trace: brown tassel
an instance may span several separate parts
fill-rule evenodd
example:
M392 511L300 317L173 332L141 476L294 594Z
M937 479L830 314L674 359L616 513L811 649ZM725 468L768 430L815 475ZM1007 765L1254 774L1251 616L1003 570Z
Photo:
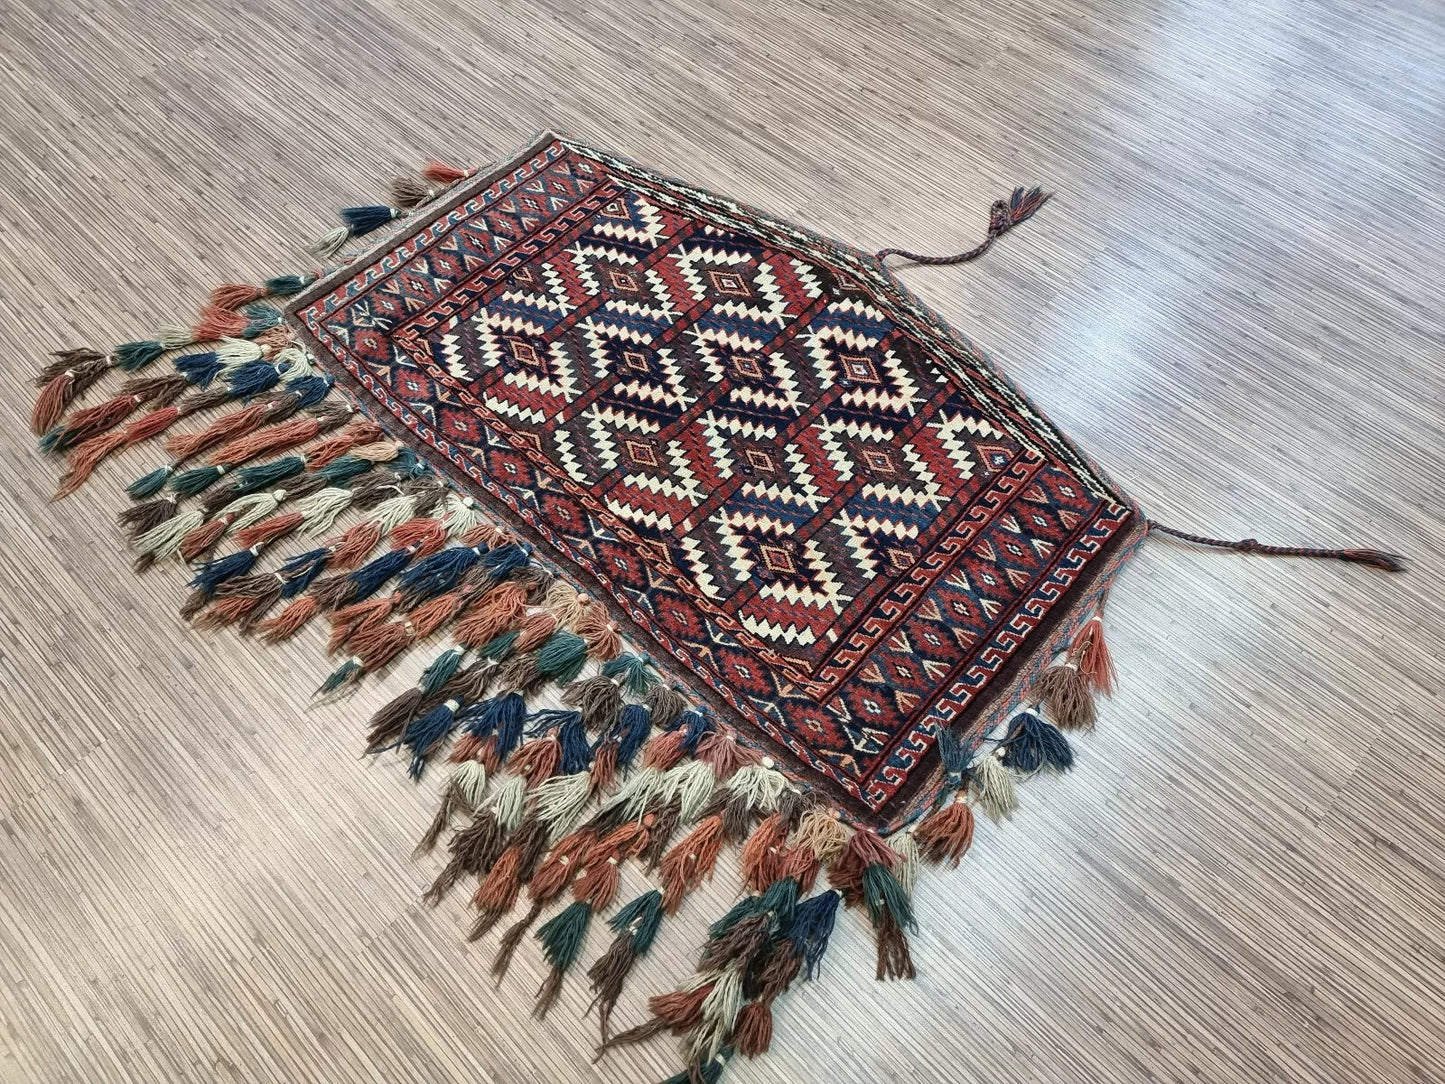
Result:
M1089 681L1095 691L1106 696L1112 696L1117 677L1113 661L1106 644L1101 615L1095 615L1088 623L1073 646L1071 654L1080 671Z
M132 395L121 395L89 408L77 412L67 421L66 430L72 442L76 439L83 439L108 431L133 412L140 403L140 397Z
M605 1042L610 1032L610 1020L612 1012L635 962L634 942L631 932L623 930L613 941L606 952L591 965L588 974L594 993L594 1003L598 1007L601 1038Z
M499 982L506 974L517 948L542 911L544 904L539 901L534 901L527 914L519 921L505 931L499 943L498 952L491 967L491 972ZM476 940L482 935L477 932L483 921L488 916L484 913L476 922L468 936L468 940Z
M413 850L413 857L417 858L432 851L440 838L450 825L452 816L455 810L464 806L461 790L454 778L449 781L436 814L421 839Z
M751 1058L756 1057L766 1052L770 1046L773 1029L772 1009L768 1003L760 1001L754 1001L745 1006L739 1014L731 1042L736 1050L744 1056Z
M376 712L369 722L366 746L367 752L374 752L388 747L399 741L407 724L419 715L425 702L425 697L421 689L414 687L402 693Z
M651 715L653 725L660 730L668 730L689 707L688 699L677 687L659 683L646 695L645 702Z
M1092 729L1096 722L1096 713L1089 680L1074 663L1066 662L1049 668L1038 680L1037 690L1055 724L1061 729Z
M899 978L913 980L916 976L906 935L893 918L891 913L885 909L876 927L877 949L877 962L876 977L879 981Z
M770 934L773 917L771 913L761 913L739 920L719 936L711 938L704 947L699 959L698 971L722 970L733 962L750 960L766 943Z
M368 419L358 419L348 425L337 435L320 442L306 452L306 470L311 471L319 470L359 446L368 444L379 439L382 434L380 427Z
M971 808L960 796L947 805L931 814L920 823L914 833L927 862L938 863L947 860L956 868L971 844L974 830L974 818Z
M180 556L189 563L204 554L217 544L225 534L234 517L221 517L204 523L184 536L179 547Z

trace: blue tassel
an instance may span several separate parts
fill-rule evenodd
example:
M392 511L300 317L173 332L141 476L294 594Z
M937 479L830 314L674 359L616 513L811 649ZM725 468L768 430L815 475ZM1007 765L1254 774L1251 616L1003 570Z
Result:
M303 472L305 468L305 458L301 456L290 456L271 462L241 469L232 476L231 489L235 496L241 496L269 488L274 483Z
M1006 767L1027 773L1046 767L1056 771L1066 771L1073 767L1074 761L1072 748L1062 732L1033 711L1025 710L1013 718L1009 735L1003 746L1002 762Z
M332 692L359 678L362 669L360 661L354 657L347 660L327 677L318 689L316 694L324 694Z
M150 364L159 358L165 351L165 347L159 342L152 339L118 344L112 352L114 363L125 371L133 371Z
M663 897L659 890L651 890L633 899L618 910L609 921L609 925L614 932L620 934L627 930L636 922L636 928L632 933L632 946L635 956L642 956L648 952L660 927L663 917Z
M564 709L547 709L532 714L528 719L525 733L531 737L537 737L551 730L558 729L571 718L575 716L580 717L576 712Z
M830 889L804 901L797 906L787 936L792 945L793 954L802 958L805 964L805 980L815 979L833 929L841 895L837 890Z
M227 383L234 398L249 399L272 388L281 380L282 372L278 366L268 361L263 360L245 364L232 371L227 377Z
M420 778L426 766L428 756L434 747L450 733L455 724L455 701L447 701L407 724L400 742L412 753L408 771L413 781Z
M429 598L443 593L451 588L481 559L482 551L480 547L452 547L429 556L411 567L398 577L398 584L401 590L414 598Z
M366 205L345 208L341 210L340 217L350 230L352 236L361 236L380 228L390 222L399 213L388 205Z
M280 567L280 575L285 579L280 592L283 598L290 599L304 591L320 574L325 568L331 554L328 548L318 548L291 557Z
M526 715L525 701L520 693L512 692L469 706L462 714L465 718L467 733L483 739L503 729L516 729L519 734Z
M646 742L652 726L651 713L645 706L638 704L628 704L623 710L617 726L618 739L617 756L617 764L619 769L624 771L630 768L640 750Z
M525 702L519 693L512 693L502 699L509 702L504 710L499 713L495 732L496 752L499 761L504 762L521 742L525 718Z
M703 736L716 729L709 714L701 709L693 709L680 716L673 729L684 728L683 750L688 757L694 755L697 747Z
M349 575L354 588L348 597L348 601L358 601L369 597L383 584L407 566L414 554L410 549L394 549L376 558Z
M315 405L323 400L330 391L334 383L334 379L330 377L309 376L298 378L287 385L287 392L296 398L297 409L304 409Z
M478 650L479 658L495 661L499 661L505 658L511 651L518 638L518 633L514 630L495 636Z
M579 713L569 712L568 717L558 728L558 737L561 747L560 767L563 774L573 774L589 770L592 759L592 748L588 740L586 730Z
M62 450L60 443L67 431L63 423L57 425L48 431L38 440L37 445L40 451L47 454Z
M172 477L169 483L171 490L183 497L195 496L221 478L224 473L217 465L190 469Z
M462 647L452 647L437 656L423 673L418 683L418 687L424 697L432 697L453 677L460 666L465 652Z
M202 388L207 388L224 367L224 363L215 351L205 351L181 356L174 360L174 367L192 383Z
M170 466L163 466L155 469L136 479L126 487L127 494L134 500L144 500L154 496L164 488L166 482L172 475L174 468Z
M625 653L609 661L602 667L602 675L618 681L625 694L639 698L645 696L657 683L658 679L651 656Z
M255 565L259 552L259 547L253 547L204 563L197 568L195 576L189 585L201 591L207 598L211 597L222 583L236 576L248 574Z
M507 544L484 553L480 563L491 579L498 581L506 579L514 573L526 567L530 559L532 549L531 545Z

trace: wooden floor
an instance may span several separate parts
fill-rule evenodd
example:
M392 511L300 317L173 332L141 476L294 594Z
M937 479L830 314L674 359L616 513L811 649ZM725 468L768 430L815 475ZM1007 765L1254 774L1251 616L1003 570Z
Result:
M1347 4L973 0L957 4L799 0L461 2L251 0L156 4L0 0L0 1080L29 1082L238 1081L653 1081L677 1067L666 1039L589 1065L594 1026L579 982L542 1026L526 1018L542 967L527 949L499 992L487 977L492 943L467 948L460 900L428 912L416 900L432 869L407 857L434 800L393 762L358 759L361 720L387 689L319 709L306 704L323 664L317 632L279 650L189 631L178 618L179 571L132 577L110 519L147 452L106 465L93 485L60 505L47 502L56 469L33 454L24 424L31 374L49 348L123 340L190 311L212 283L295 269L297 244L329 225L334 207L373 198L382 178L431 154L477 163L553 126L868 247L963 248L977 241L990 199L1021 182L1058 190L1048 209L972 267L908 269L906 280L983 346L1157 518L1186 529L1275 540L1378 545L1413 557L1411 574L1146 545L1113 592L1109 633L1124 684L1070 776L1033 783L1013 824L983 833L962 870L921 886L916 984L874 984L869 937L846 915L821 981L788 995L771 1055L729 1070L734 1082L1408 1081L1445 1079L1445 501L1445 259L1445 29L1437 0ZM686 930L669 928L634 994L691 971ZM724 877L689 906L698 923L728 904Z

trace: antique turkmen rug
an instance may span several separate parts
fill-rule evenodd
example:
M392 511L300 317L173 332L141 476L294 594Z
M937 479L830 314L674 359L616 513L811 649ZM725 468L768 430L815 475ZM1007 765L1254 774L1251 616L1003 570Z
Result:
M777 999L795 982L815 977L839 908L859 911L878 942L878 978L913 976L911 891L921 865L956 864L970 846L976 813L1006 819L1027 776L1072 767L1069 732L1089 728L1113 678L1103 631L1104 601L1119 566L1150 532L1248 552L1334 557L1396 570L1399 560L1375 551L1283 548L1188 535L1154 524L977 349L906 292L884 261L959 262L976 257L1048 198L1023 188L994 205L984 243L953 258L862 252L571 140L547 135L496 166L468 172L436 164L394 183L391 203L353 207L313 249L325 267L214 290L195 322L105 350L65 349L43 374L33 420L44 449L66 460L60 495L82 484L113 451L149 441L156 467L128 484L133 503L121 516L141 570L175 557L191 566L184 614L202 628L233 627L272 643L319 624L334 662L319 691L329 695L393 666L416 675L414 687L370 715L366 749L399 752L413 778L440 776L438 809L417 850L435 854L425 899L471 895L474 940L498 927L497 974L529 939L552 967L536 1003L544 1015L565 982L588 983L599 1009L601 1048L672 1032L682 1038L678 1080L716 1080L730 1058L766 1051ZM611 1014L635 961L674 915L698 928L698 957L679 962L677 989L651 998L651 1016L619 1031ZM689 915L688 898L728 845L740 848L739 902L724 915ZM649 870L656 888L620 900L621 863ZM102 380L116 381L111 397L82 409L78 398Z

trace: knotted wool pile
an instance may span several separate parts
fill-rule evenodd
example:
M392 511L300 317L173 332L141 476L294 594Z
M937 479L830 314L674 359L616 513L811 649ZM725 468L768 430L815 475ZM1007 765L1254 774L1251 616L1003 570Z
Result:
M680 1081L717 1081L729 1058L767 1050L775 1002L794 982L815 977L839 908L859 911L878 941L878 978L913 976L911 892L920 864L957 864L970 845L977 811L1008 817L1020 777L1073 764L1067 732L1094 725L1094 695L1112 687L1101 612L1112 577L1154 525L970 343L912 297L883 265L888 256L951 263L976 256L1047 198L1022 189L995 204L984 244L943 261L890 249L871 256L585 146L550 135L486 171L429 167L395 183L391 204L356 207L313 249L328 268L214 291L196 323L102 351L64 350L43 374L33 421L47 451L68 456L60 494L72 491L116 450L154 440L166 453L127 489L135 503L121 515L142 569L175 556L192 566L187 618L277 642L321 621L337 663L320 690L329 694L386 667L413 666L417 683L370 718L366 748L401 751L413 778L445 771L439 808L418 849L439 852L427 898L470 892L476 939L510 916L497 953L498 974L532 931L552 969L536 1003L543 1015L567 980L591 984L604 1048L670 1031L682 1037ZM740 847L740 900L712 923L674 991L651 998L652 1017L620 1033L610 1019L632 966L730 845ZM1191 542L1399 566L1374 550L1290 550L1183 535ZM619 901L621 863L650 870L656 888ZM115 369L128 374L110 399L81 410L75 400ZM351 256L365 234L385 239Z

